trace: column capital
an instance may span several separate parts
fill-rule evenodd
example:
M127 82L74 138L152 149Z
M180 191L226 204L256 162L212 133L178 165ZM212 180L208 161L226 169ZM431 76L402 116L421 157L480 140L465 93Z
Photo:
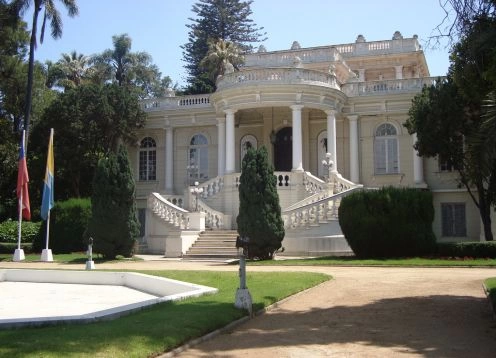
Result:
M225 109L224 112L227 115L233 115L238 111L235 109Z
M328 115L326 116L334 115L334 116L336 115L338 111L335 109L330 109L323 111Z
M218 117L216 118L217 124L224 124L226 121L225 117Z
M304 107L304 105L290 105L292 106L288 106L294 111L298 111L303 109Z
M357 121L359 116L360 115L347 115L347 117L349 120L350 121Z

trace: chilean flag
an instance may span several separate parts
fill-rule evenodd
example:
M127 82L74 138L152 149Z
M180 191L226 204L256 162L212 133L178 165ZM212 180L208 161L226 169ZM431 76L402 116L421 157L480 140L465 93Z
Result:
M30 205L28 187L29 178L28 175L26 160L24 148L25 140L25 131L23 131L22 139L20 147L20 152L18 166L17 192L17 196L19 201L19 211L23 210L22 211L22 217L27 220L30 220L31 216L30 209Z

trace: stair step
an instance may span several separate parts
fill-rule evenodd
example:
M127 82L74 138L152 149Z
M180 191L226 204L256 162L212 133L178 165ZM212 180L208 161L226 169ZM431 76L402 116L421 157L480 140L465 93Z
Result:
M201 233L199 237L186 254L183 255L183 259L190 260L204 260L215 259L219 260L236 259L238 258L238 251L235 245L238 234L237 231L231 230L208 230Z

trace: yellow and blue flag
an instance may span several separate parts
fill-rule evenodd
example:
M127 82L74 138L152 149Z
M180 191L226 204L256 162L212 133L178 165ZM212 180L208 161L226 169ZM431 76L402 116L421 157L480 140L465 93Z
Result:
M54 166L53 143L53 137L54 131L52 127L50 134L50 138L49 141L47 161L46 171L44 181L44 182L41 211L41 216L43 220L47 220L49 212L54 205Z

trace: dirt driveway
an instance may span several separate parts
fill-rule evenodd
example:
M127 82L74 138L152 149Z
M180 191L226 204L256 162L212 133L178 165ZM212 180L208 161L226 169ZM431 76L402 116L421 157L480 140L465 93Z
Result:
M496 269L441 268L343 268L338 267L322 268L296 268L290 269L325 272L333 275L335 279L291 298L272 311L257 317L229 332L179 353L178 357L292 357L459 357L496 358L496 324L482 288L482 283L485 278L496 276ZM250 266L247 270L257 270Z

